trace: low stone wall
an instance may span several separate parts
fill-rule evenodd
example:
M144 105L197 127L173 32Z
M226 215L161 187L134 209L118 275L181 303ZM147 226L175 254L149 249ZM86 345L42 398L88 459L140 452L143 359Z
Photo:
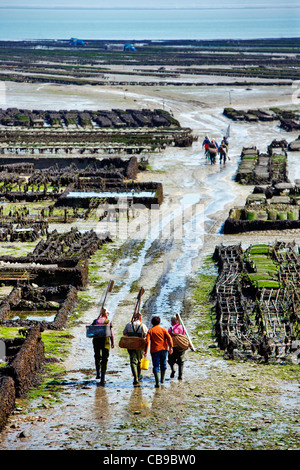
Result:
M13 379L8 376L0 378L0 405L1 403L0 410L0 432L2 431L6 424L8 418L15 406L15 400L16 396L15 385Z
M38 376L45 360L44 349L44 344L41 339L41 331L39 325L30 330L20 350L10 363L0 371L2 376L10 377L14 381L15 395L17 398L21 398L25 396L30 386L34 385L38 380Z
M268 220L239 220L231 218L227 218L224 224L224 229L223 227L224 234L233 234L254 231L278 230L299 229L300 227L300 220L274 220L276 221Z
M93 167L95 171L108 168L109 167L123 172L129 178L135 178L137 169L138 162L137 157L134 156L127 160L117 157L99 159L94 157L63 157L47 156L43 157L39 155L39 158L16 155L13 156L15 164L10 163L12 158L4 157L0 157L0 170L2 171L18 173L19 172L31 174L36 170L44 170L55 166L59 171L69 167L72 165L77 167L73 170L80 173L85 171L88 167Z
M31 320L11 321L12 325L5 321L1 321L1 324L7 326L20 326L26 328L25 333L26 338L22 337L18 337L13 339L5 339L7 366L0 369L0 432L4 429L8 418L15 406L15 402L16 398L24 398L30 387L37 384L45 361L44 344L41 337L41 333L45 328L52 329L61 329L65 326L67 319L73 308L77 299L77 289L69 285L62 285L56 288L50 288L42 290L42 295L48 292L48 296L55 298L66 296L52 324L45 321L38 322ZM19 301L21 296L21 288L14 288L8 297L9 301L3 302L2 307L6 310ZM2 310L1 314L2 318L4 313Z
M44 344L41 339L41 331L40 327L35 327L27 332L27 338L16 338L12 340L7 340L7 345L8 365L0 369L0 432L4 429L8 418L15 407L15 402L16 398L23 398L30 387L38 382L38 376L42 369L45 360L44 349ZM16 347L13 346L16 342ZM14 349L17 351L15 354Z
M288 148L289 151L299 151L300 149L300 134L297 139L289 143Z
M295 131L300 129L300 125L298 113L293 110L282 110L275 108L267 110L263 109L238 110L231 107L224 108L223 114L230 119L234 121L256 122L261 121L265 122L272 121L280 121L280 127L288 132Z
M292 343L299 338L299 317L294 312L299 312L299 300L297 293L299 286L299 247L293 242L284 242L278 241L271 245L265 244L250 245L245 251L240 245L219 246L215 247L214 258L218 267L218 276L212 294L215 301L215 335L220 348L231 358L240 358L253 360L278 361L293 361Z
M66 280L72 285L77 288L81 288L85 287L88 281L88 259L80 261L73 267L56 266L54 259L53 265L29 265L28 262L23 266L17 267L12 266L4 268L1 268L0 278L0 282L10 285L16 285L19 281L30 280L42 286L57 286L65 284ZM15 258L14 262L18 263L21 261Z
M76 132L78 120L83 130L95 127L95 122L101 128L118 129L122 129L146 127L152 128L161 127L168 128L172 126L180 127L180 123L172 117L169 112L159 109L154 110L144 109L139 110L133 109L121 110L117 109L109 110L87 110L83 113L75 110L71 111L67 110L56 111L52 110L35 110L34 112L24 109L20 110L16 108L9 108L0 111L0 122L3 127L9 129L13 126L20 126L28 128L45 128L46 125L52 128L59 128L65 125L65 130L70 126L71 131Z
M131 157L126 170L126 177L129 179L135 179L137 175L138 171L138 161L136 157Z
M30 203L35 202L39 202L47 199L51 200L55 200L59 197L59 193L51 193L47 194L41 193L35 192L37 193L28 193L17 191L13 192L10 192L2 193L1 196L10 202L22 202L22 201Z
M37 303L39 304L40 299L45 299L45 310L47 310L47 302L55 300L55 298L64 298L53 321L20 319L10 320L9 317L12 311L16 314L21 310L25 309L24 304L24 297L30 301L25 305L27 310L31 307L33 316L36 306L35 302L31 300L32 298L22 294L23 288L15 287L12 292L13 294L9 300L5 299L1 305L0 303L0 320L2 325L8 327L18 327L31 328L35 326L40 326L41 329L59 330L65 327L67 320L73 309L77 300L77 289L71 285L58 285L60 286L42 289L38 288L36 289L32 288L33 296L37 297Z
M268 153L260 153L258 149L254 146L250 147L244 147L241 153L241 159L236 174L235 181L244 185L263 185L274 184L282 182L289 182L287 171L287 154L284 148L274 147L270 145L268 148Z
M150 182L143 182L137 183L133 182L127 183L121 182L116 185L114 182L108 183L105 184L105 189L100 187L100 183L96 178L91 180L85 185L76 186L72 184L64 191L55 203L55 207L75 207L88 208L92 197L89 196L85 197L68 197L68 194L72 191L84 192L93 191L99 192L104 191L109 191L113 193L112 197L104 197L106 203L116 205L119 199L114 193L120 192L124 191L130 193L133 188L135 192L131 198L133 204L141 204L149 208L156 205L161 205L163 201L163 187L162 183ZM139 191L155 191L155 197L139 197Z
M8 314L11 308L11 304L16 302L20 297L20 292L18 289L14 288L7 297L6 296L0 304L0 322L4 320Z
M41 286L50 286L70 284L77 288L84 287L88 281L88 258L93 254L106 242L110 240L109 234L105 233L101 238L92 230L83 234L76 230L71 230L70 232L61 234L55 231L48 235L47 240L41 240L37 245L33 252L25 256L16 258L11 256L1 256L0 259L1 264L0 269L0 282L14 284L21 280L30 280ZM63 251L62 246L68 247L67 253Z
M76 302L77 298L77 290L75 287L71 286L66 286L68 290L65 300L62 305L62 306L59 310L58 314L57 314L53 323L54 324L49 324L49 329L53 329L57 330L62 329L65 325L70 314L72 312ZM64 286L61 286L57 288L59 289Z
M229 215L224 224L223 232L226 234L231 234L250 231L281 230L294 229L300 228L300 188L298 180L294 183L279 183L272 186L256 186L251 194L247 197L245 207L235 207L230 210Z

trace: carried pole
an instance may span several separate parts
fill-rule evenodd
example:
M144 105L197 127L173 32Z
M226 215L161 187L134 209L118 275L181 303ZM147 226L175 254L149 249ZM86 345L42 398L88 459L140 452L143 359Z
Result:
M134 311L131 321L133 322L135 316L137 316L140 312L141 298L145 291L146 290L142 287L141 287L138 294L137 299L137 300Z
M108 283L108 284L104 298L102 304L99 314L98 318L100 317L106 301L108 293L112 291L114 283L113 279L112 281L111 279Z
M226 133L226 138L229 138L230 136L230 125L228 125Z
M193 351L195 351L195 349L189 335L185 326L181 318L180 314L177 313L176 316L178 322L179 320L179 322L183 327L185 331L190 344L190 349Z

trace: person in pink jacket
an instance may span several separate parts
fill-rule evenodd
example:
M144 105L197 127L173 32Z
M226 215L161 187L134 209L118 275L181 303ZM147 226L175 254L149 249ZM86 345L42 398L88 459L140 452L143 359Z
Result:
M178 380L182 380L183 369L184 361L184 355L185 351L178 350L174 345L172 354L169 354L168 358L168 362L171 368L171 378L174 378L175 374L174 364L178 364ZM168 330L168 332L171 336L171 337L175 335L175 334L186 335L186 333L183 327L177 320L176 316L171 317L171 326Z
M105 324L111 326L111 337L97 337L93 338L94 357L95 361L96 373L96 379L100 379L100 385L104 386L105 382L105 378L110 350L110 347L114 348L114 334L112 325L108 318L109 312L104 308L103 308L99 317L95 321L94 319L93 325L101 325ZM100 374L100 369L101 371L101 377Z

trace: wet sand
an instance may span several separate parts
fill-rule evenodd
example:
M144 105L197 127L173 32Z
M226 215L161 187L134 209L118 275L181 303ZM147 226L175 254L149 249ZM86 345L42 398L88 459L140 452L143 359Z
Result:
M287 133L279 128L277 123L233 123L221 114L230 101L235 108L253 107L290 106L293 89L286 87L208 87L193 89L182 87L73 87L8 83L6 90L7 107L58 109L102 109L144 107L155 108L160 107L172 112L182 125L193 129L193 133L199 137L191 148L168 148L162 153L149 155L150 170L137 176L139 180L162 182L165 196L164 201L149 229L147 211L140 211L129 224L137 224L150 234L135 259L124 256L113 266L99 266L98 273L103 281L113 278L123 286L108 300L117 338L131 316L136 294L129 291L134 281L146 288L142 302L151 301L151 313L161 314L163 326L168 327L171 314L190 296L185 286L186 279L195 276L207 255L211 255L216 244L241 244L245 247L252 243L294 239L300 243L300 230L223 236L220 230L231 206L243 205L252 188L239 186L233 180L243 145L255 145L263 152L272 140L286 138L289 142L297 138L297 133ZM286 443L285 436L295 430L295 420L299 390L296 384L273 377L271 369L267 374L263 365L226 361L221 355L212 355L201 348L201 338L194 332L200 317L187 317L186 324L197 347L197 353L187 352L183 383L168 378L163 388L156 391L151 368L144 372L144 379L139 389L134 389L127 355L116 346L110 355L106 387L99 387L94 377L91 339L85 338L85 326L93 320L96 312L94 307L87 310L81 319L81 323L70 330L74 337L69 357L65 362L66 372L60 396L48 409L41 406L41 401L30 403L26 414L15 414L0 438L0 449L20 450L59 449L139 450L194 449L239 449L295 446L295 438ZM231 123L229 162L225 165L209 165L202 152L202 141L206 134L219 141ZM185 222L181 236L171 240L161 235L161 227L168 227L172 220L178 216ZM90 300L97 302L100 292L91 283L86 292ZM100 232L108 228L106 222L80 226ZM155 243L160 246L160 256L156 259L149 254ZM22 439L17 437L21 430L27 430L28 436ZM190 233L192 223L198 223L198 231ZM282 421L281 431L276 425ZM117 245L125 240L116 240Z

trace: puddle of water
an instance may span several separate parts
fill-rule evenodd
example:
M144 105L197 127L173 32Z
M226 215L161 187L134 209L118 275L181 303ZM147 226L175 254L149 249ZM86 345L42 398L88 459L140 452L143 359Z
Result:
M13 320L22 320L27 319L25 320L43 321L52 322L54 321L57 314L57 313L49 315L48 314L36 315L32 314L32 312L29 314L24 314L24 312L22 312L22 314L14 316L12 319Z
M229 166L222 168L222 174L219 171L208 176L205 182L207 188L211 189L211 194L212 202L205 207L201 202L201 197L199 194L188 193L184 195L181 201L183 212L187 208L192 210L186 220L183 220L183 235L180 246L181 254L168 268L163 280L163 284L155 304L155 311L161 314L162 320L162 326L167 326L163 323L169 323L169 319L164 319L164 313L170 315L181 311L185 295L186 283L189 275L197 271L200 267L199 258L204 242L203 238L205 233L204 224L208 222L211 215L223 209L230 201L234 199L234 195L228 191L229 186L225 178L233 172L233 168Z
M14 320L28 320L43 321L52 322L54 321L57 314L56 310L55 313L51 312L40 312L26 311L22 310L11 319Z
M95 197L100 198L111 197L122 198L143 197L155 197L155 192L148 191L134 192L111 192L107 191L101 192L91 191L83 192L79 192L73 191L75 192L71 192L66 196L69 198L76 198Z
M204 220L203 205L200 203L201 197L198 193L190 193L183 196L181 200L182 225L180 226L182 238L177 240L181 253L179 257L172 263L170 262L166 269L161 289L156 299L153 313L160 313L162 320L162 327L167 322L169 326L169 318L165 318L166 313L169 316L177 312L181 312L185 294L185 289L188 276L192 273L195 261L203 245L204 225Z
M300 167L299 162L300 156L300 152L288 152L288 177L291 182L293 182L297 179L300 179Z
M205 209L205 219L209 218L209 216L223 209L228 203L232 201L235 197L230 191L228 182L225 178L229 175L233 173L233 169L228 165L222 169L222 173L215 173L208 176L206 180L206 186L212 190L211 195L212 201Z
M281 387L283 394L280 398L280 403L286 407L286 408L290 408L294 409L296 414L300 412L300 383L294 383L296 384L291 384L285 385Z
M175 243L186 244L182 251L189 251L178 261L179 265L175 267L176 271L181 273L180 281L175 284L170 281L171 285L170 289L173 290L184 281L187 267L185 265L190 259L193 251L193 258L199 250L199 234L203 233L202 208L196 207L200 200L200 195L191 193L184 195L179 206L172 211L165 210L160 212L157 217L153 217L147 231L144 245L136 261L132 262L131 258L119 260L114 270L113 274L116 279L119 277L123 279L126 271L126 281L123 287L113 297L110 305L108 300L108 307L113 317L121 300L129 293L131 285L134 281L138 280L141 275L147 253L153 243L157 240L169 240L171 234Z

